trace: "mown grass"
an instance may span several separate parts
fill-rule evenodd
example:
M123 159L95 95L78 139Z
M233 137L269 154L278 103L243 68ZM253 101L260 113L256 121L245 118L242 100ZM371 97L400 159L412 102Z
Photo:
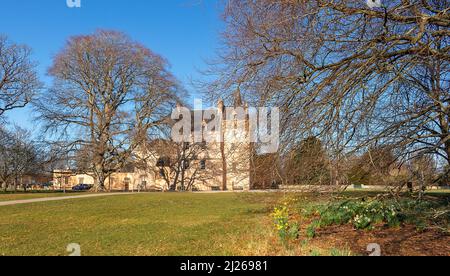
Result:
M135 194L105 197L79 199L0 207L0 255L68 255L66 248L69 243L80 243L82 255L152 255L173 256L245 255L254 256L269 255L344 256L364 254L361 250L353 251L356 237L351 236L343 243L330 238L322 237L312 239L307 236L307 227L311 219L302 215L300 210L311 208L319 210L318 206L329 203L332 195L289 193L229 193L207 194L177 193L159 193L155 194ZM300 224L301 231L298 239L286 245L280 242L271 214L277 205L295 198L292 210L300 211L292 214L292 219ZM372 197L374 193L354 192L347 192L339 196L346 198ZM48 194L47 196L59 196L65 194ZM343 233L351 229L344 226ZM44 194L33 195L41 198ZM359 233L371 236L364 231Z
M66 248L69 243L80 243L83 255L235 255L241 253L242 239L252 242L250 238L258 227L266 227L261 224L267 218L272 200L276 202L277 194L249 194L147 194L70 200L0 207L0 255L68 255Z

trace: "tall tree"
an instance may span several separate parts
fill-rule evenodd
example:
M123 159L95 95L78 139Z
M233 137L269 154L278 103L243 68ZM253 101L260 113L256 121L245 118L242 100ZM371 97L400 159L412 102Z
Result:
M250 161L251 163L250 169L251 177L251 189L271 189L275 188L283 182L281 161L278 153L266 154L258 154L255 149L252 153Z
M55 58L49 72L54 79L53 87L43 93L35 105L40 118L45 124L46 133L55 135L55 139L67 141L63 147L89 149L91 158L86 173L92 175L96 181L96 190L105 190L105 179L123 167L150 131L159 125L165 116L169 114L176 101L181 89L172 74L168 72L167 63L164 59L139 43L132 40L125 34L113 31L98 31L91 35L70 37L64 48Z
M401 166L397 163L397 159L391 147L384 146L380 146L378 147L372 147L359 157L355 157L351 165L347 174L349 179L349 184L379 185L388 182L388 178L390 174Z
M288 180L287 182L291 184L297 184L310 185L319 184L324 185L331 183L330 176L330 162L322 143L320 140L314 137L310 137L303 140L293 150L285 168L285 174Z
M6 36L0 35L0 116L4 115L5 112L14 109L26 106L41 87L41 84L38 79L36 71L36 64L31 61L31 51L27 46L15 44L9 41Z
M169 140L161 140L153 142L150 150L151 154L157 157L157 167L160 175L164 180L169 190L174 191L191 191L195 189L195 182L200 182L209 179L209 175L200 174L205 166L206 159L202 159L204 151L204 143L176 143Z
M217 79L209 87L212 95L231 95L238 85L247 98L260 105L273 105L282 107L282 141L286 148L311 135L319 137L337 157L350 150L360 150L374 145L389 144L402 149L405 157L415 153L439 155L450 165L450 94L449 90L450 32L450 22L448 0L407 0L383 1L385 6L372 8L366 5L366 1L331 0L228 0L225 11L226 31L224 35L224 50L212 70L217 73Z
M3 128L0 128L0 181L3 186L3 190L5 191L12 186L14 190L16 190L20 180L25 174L30 172L37 167L39 158L38 155L38 151L36 146L30 139L30 133L27 131L20 128L16 127L14 131L9 131Z
M436 184L437 180L438 172L436 168L436 163L435 159L431 156L427 155L421 155L412 159L408 165L411 174L412 179L419 183L424 187L431 184Z

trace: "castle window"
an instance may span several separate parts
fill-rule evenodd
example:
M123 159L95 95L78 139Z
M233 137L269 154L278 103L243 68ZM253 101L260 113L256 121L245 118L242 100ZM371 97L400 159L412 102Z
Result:
M160 169L159 173L160 177L166 178L165 177L165 173L164 169Z
M170 166L170 158L166 157L160 157L157 162L156 166L159 167L166 167Z
M204 159L200 161L200 169L202 170L206 170L206 159L205 161Z
M131 179L127 177L125 178L124 179L124 189L125 191L129 191L130 189Z
M182 160L182 164L181 162L182 167L186 170L189 169L190 165L190 164L189 160Z

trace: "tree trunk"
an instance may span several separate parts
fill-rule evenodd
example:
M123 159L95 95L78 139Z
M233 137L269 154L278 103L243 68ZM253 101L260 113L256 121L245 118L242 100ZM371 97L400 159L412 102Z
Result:
M222 141L220 145L221 150L222 166L222 190L225 191L227 190L227 168L225 152L225 143Z
M177 189L177 183L179 178L180 172L180 168L178 164L178 170L177 168L176 174L172 183L171 187L169 189L172 191L176 191Z
M422 171L418 174L420 174L420 181L419 179L420 183L419 197L419 201L421 201L422 200L426 190L426 186L424 172Z
M106 183L106 178L104 174L103 173L99 173L101 174L97 175L96 180L95 187L94 191L97 192L104 192L106 190L105 181Z
M17 190L18 179L19 178L15 177L13 187L13 192L15 193Z
M181 191L184 192L185 190L185 177L187 166L186 151L188 146L186 145L188 144L183 144L182 158L181 165Z
M184 192L185 190L185 165L183 162L183 165L181 175L181 191Z
M445 144L445 149L447 156L447 168L445 168L444 174L442 179L443 181L443 185L448 186L450 185L450 183L448 177L450 174L450 141L447 141Z
M445 143L445 148L447 156L447 164L450 170L450 140Z
M102 192L106 191L105 180L103 179L100 181L99 181L97 189L96 193L97 192Z

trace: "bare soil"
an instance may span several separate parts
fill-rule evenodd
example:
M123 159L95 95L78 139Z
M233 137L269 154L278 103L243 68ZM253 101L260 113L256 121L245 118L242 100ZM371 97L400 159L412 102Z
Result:
M420 232L413 226L409 225L405 225L399 228L387 228L381 227L371 231L366 231L356 230L349 224L344 226L332 226L317 231L317 236L311 241L311 245L318 246L324 246L328 247L332 245L337 248L349 248L354 254L365 256L370 254L367 250L367 246L372 243L380 244L382 256L450 256L450 235L446 234L439 230L428 230Z

